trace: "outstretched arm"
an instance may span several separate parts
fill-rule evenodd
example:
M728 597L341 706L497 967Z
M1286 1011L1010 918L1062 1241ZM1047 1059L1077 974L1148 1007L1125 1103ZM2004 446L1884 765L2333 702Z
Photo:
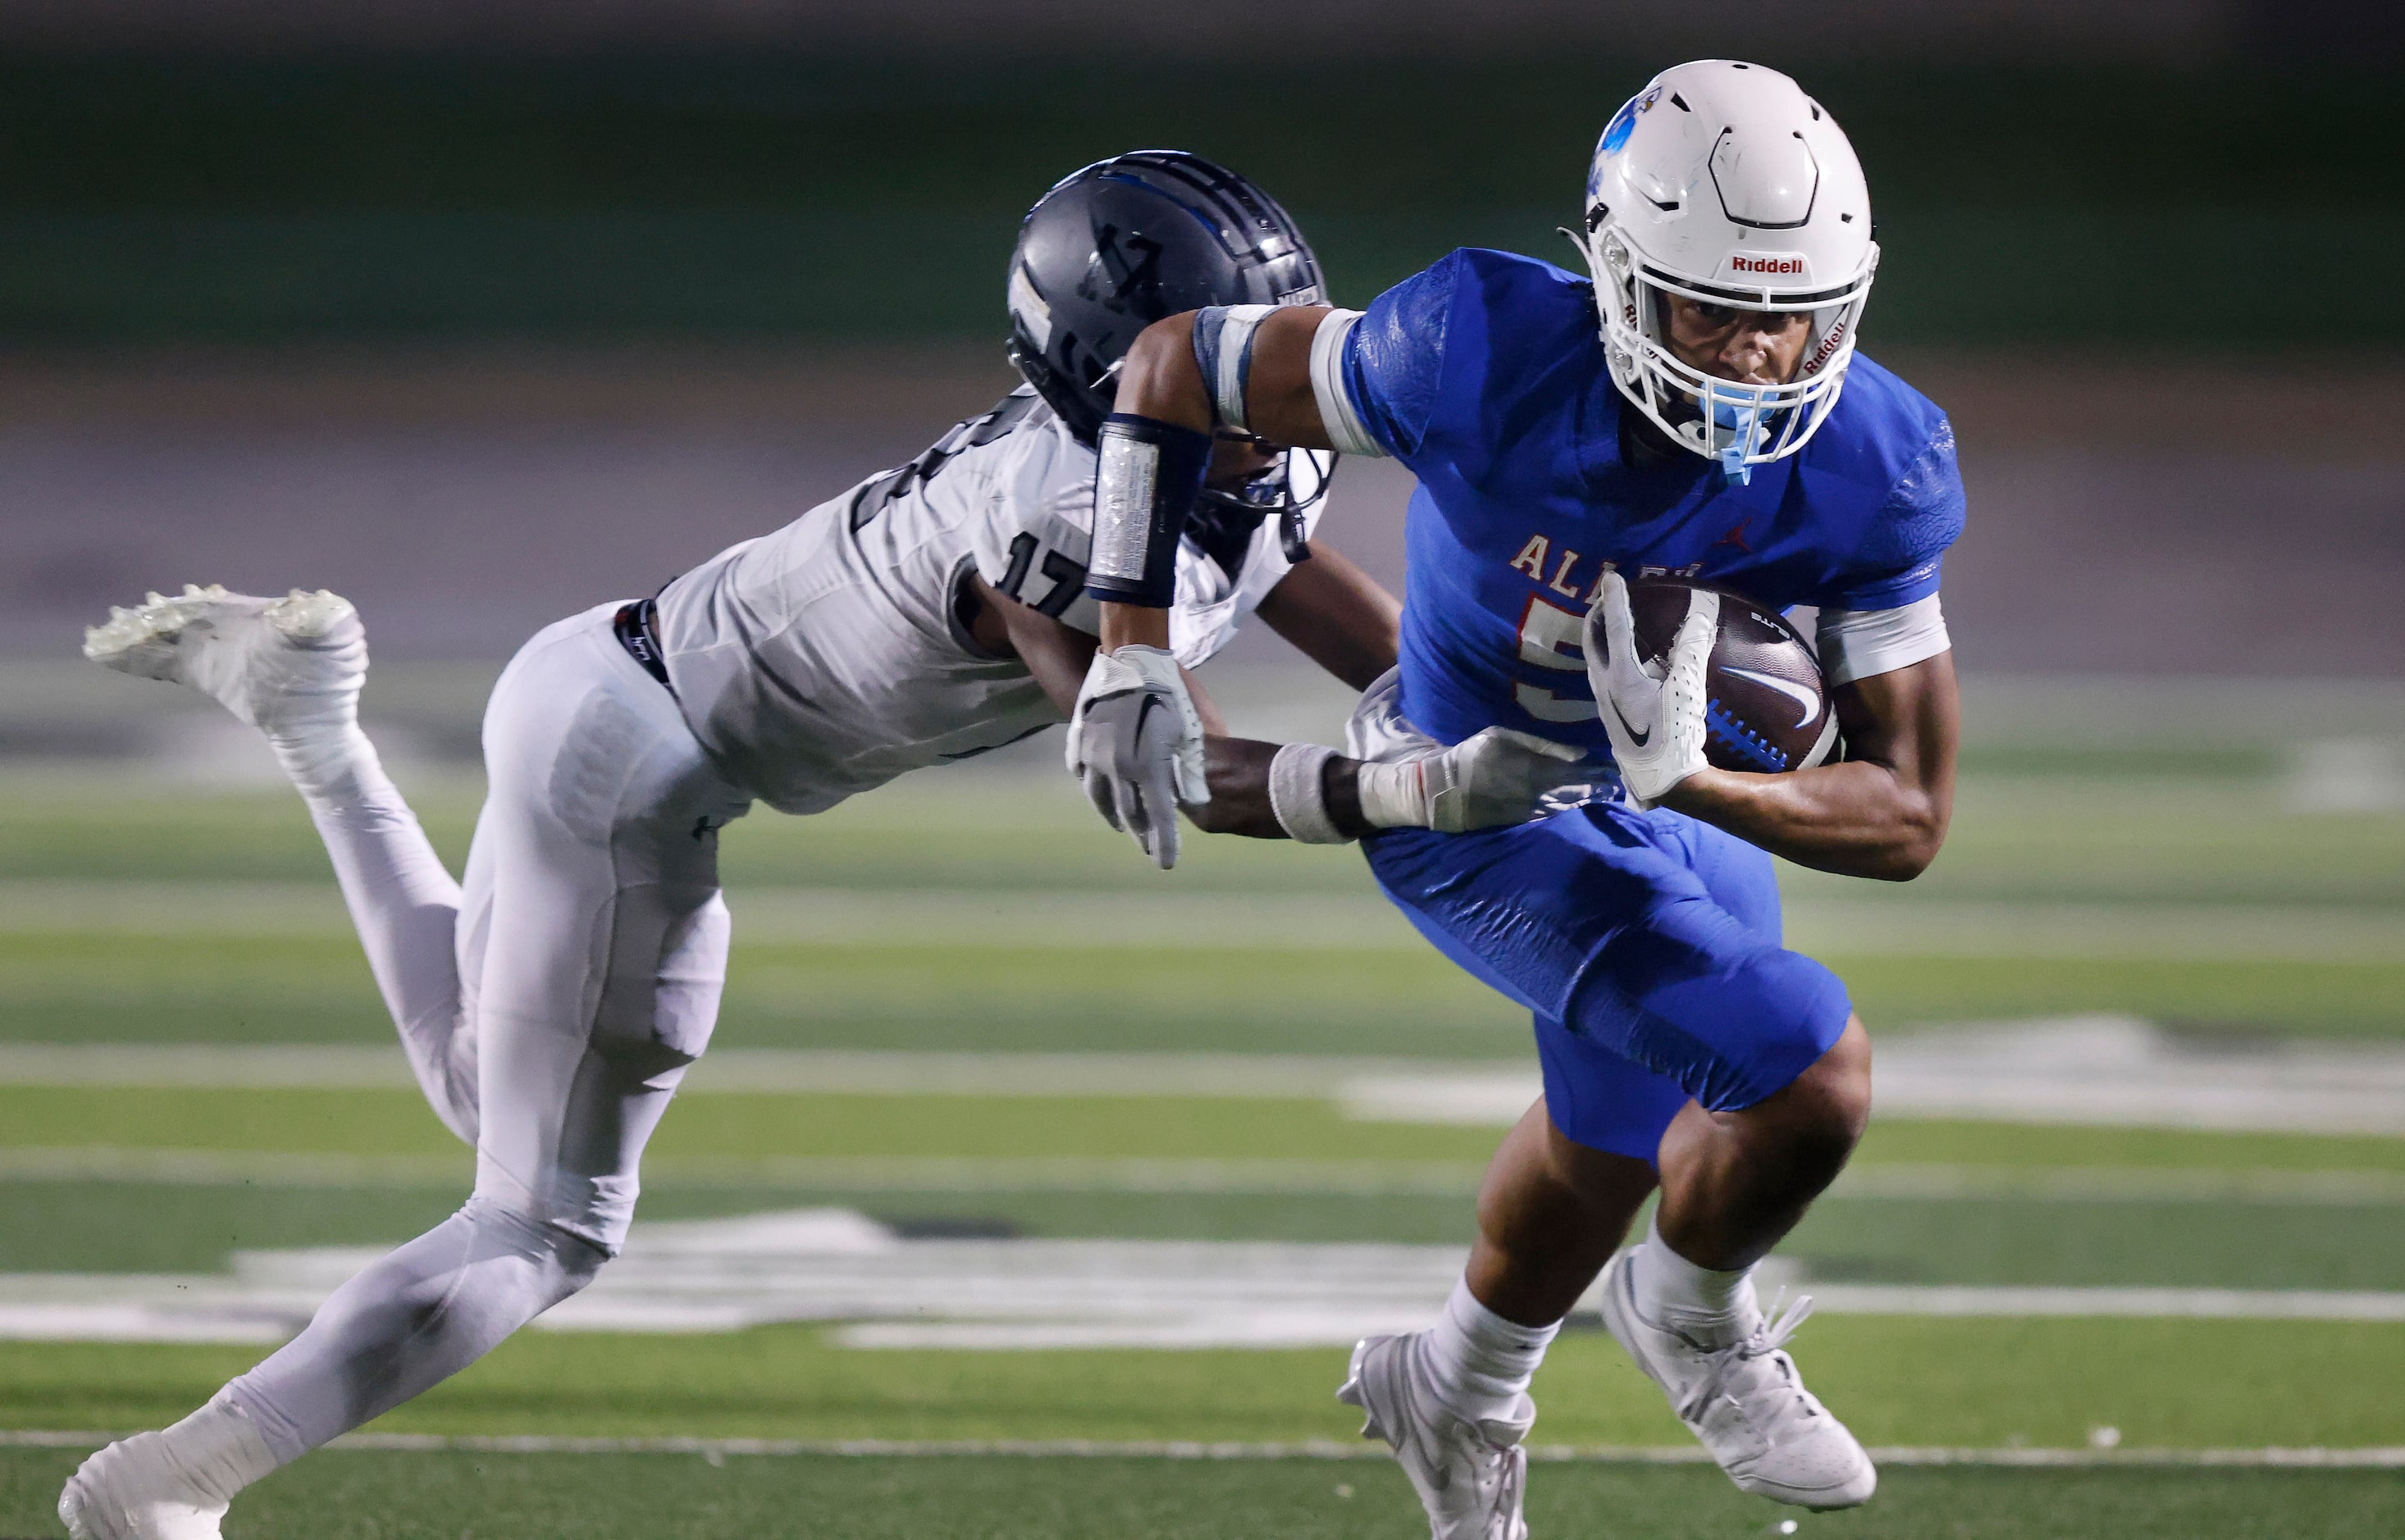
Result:
M1576 751L1491 729L1450 749L1430 743L1425 758L1374 765L1304 745L1305 758L1288 764L1286 774L1314 777L1327 823L1319 838L1348 841L1388 827L1476 828L1525 819L1545 790L1577 778ZM1202 831L1274 839L1297 837L1279 816L1273 790L1282 754L1299 747L1231 737L1210 700L1188 676L1185 682L1202 723L1209 800L1185 805L1186 813ZM993 651L1018 654L1064 715L1073 711L1098 644L1095 639L999 593L980 579L971 578L980 605L973 630L979 643ZM1333 606L1335 617L1372 623L1357 633L1338 625L1320 637L1325 652L1305 647L1331 669L1371 670L1363 685L1392 665L1394 601L1374 581L1340 558L1320 580L1349 595ZM1295 569L1298 574L1322 566L1316 559Z
M1366 827L1459 831L1526 819L1546 790L1570 780L1577 749L1494 728L1449 747L1431 742L1407 756L1359 765L1315 746L1211 744L1190 721L1167 653L1174 547L1190 511L1215 432L1223 428L1285 446L1382 454L1385 446L1357 424L1328 371L1345 334L1343 315L1318 305L1258 311L1238 307L1173 316L1146 329L1131 351L1099 445L1095 539L1087 589L1101 602L1101 653L1076 705L1070 758L1099 805L1132 805L1145 827L1158 828L1173 778L1188 813L1202 827L1321 842L1355 837ZM1341 677L1360 681L1392 659L1394 609L1361 573L1330 566L1293 596L1283 628ZM1377 626L1371 645L1343 648L1302 618L1313 583L1340 609ZM1174 829L1168 841L1145 840L1164 867L1174 861ZM1322 390L1346 423L1340 434L1323 413ZM1217 805L1230 782L1230 806Z
M1949 651L1899 669L1839 685L1831 693L1847 748L1844 762L1783 775L1757 775L1706 767L1668 790L1661 804L1720 827L1798 864L1849 875L1895 881L1911 880L1930 865L1944 842L1950 818L1959 723L1957 682Z
M1289 838L1276 819L1269 798L1269 769L1282 745L1227 736L1223 721L1199 683L1188 673L1185 682L1205 731L1205 766L1212 798L1186 809L1203 831L1266 838ZM1063 715L1072 712L1099 643L1097 639L999 593L980 578L971 578L979 604L976 632L978 642L992 651L1016 653ZM1373 828L1361 815L1356 784L1357 762L1336 755L1325 769L1325 792L1331 816L1346 836L1357 838ZM1377 646L1373 637L1329 640L1330 651L1371 654ZM1384 598L1384 591L1371 582L1371 591Z

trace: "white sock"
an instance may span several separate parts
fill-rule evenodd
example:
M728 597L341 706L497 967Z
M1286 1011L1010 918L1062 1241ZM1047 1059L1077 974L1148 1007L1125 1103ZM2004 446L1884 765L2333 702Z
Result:
M162 1432L161 1438L176 1463L203 1495L218 1505L227 1504L244 1488L274 1471L283 1463L272 1452L249 1416L230 1397L221 1393L203 1407Z
M1753 1329L1751 1316L1758 1314L1750 1280L1751 1267L1724 1271L1703 1267L1685 1259L1669 1247L1659 1231L1658 1211L1632 1264L1632 1282L1641 1314L1655 1324L1675 1329L1709 1346L1723 1345Z
M1518 1422L1530 1415L1525 1394L1547 1348L1560 1329L1559 1323L1532 1328L1508 1320L1479 1302L1464 1280L1457 1281L1438 1323L1422 1337L1423 1360L1441 1404L1464 1421Z

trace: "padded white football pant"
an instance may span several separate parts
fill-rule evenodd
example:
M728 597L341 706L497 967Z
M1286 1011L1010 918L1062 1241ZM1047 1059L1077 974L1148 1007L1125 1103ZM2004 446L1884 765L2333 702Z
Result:
M636 1201L640 1154L684 1072L709 1043L723 988L729 920L716 880L717 829L749 805L710 766L667 689L641 670L612 636L610 605L546 628L519 652L497 683L483 726L489 788L461 885L450 881L411 812L368 752L306 794L417 1078L443 1121L477 1148L474 1194L453 1217L352 1279L327 1300L305 1331L221 1393L249 1414L279 1461L288 1461L424 1392L587 1282L623 1243Z

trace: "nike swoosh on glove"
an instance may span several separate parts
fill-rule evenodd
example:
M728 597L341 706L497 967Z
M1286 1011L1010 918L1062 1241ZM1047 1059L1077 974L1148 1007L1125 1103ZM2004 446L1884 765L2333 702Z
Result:
M1179 852L1178 805L1208 803L1202 730L1174 655L1159 648L1131 644L1110 652L1098 651L1083 683L1069 725L1065 762L1106 822L1127 833L1163 870L1174 867Z
M1624 785L1638 807L1650 809L1680 783L1706 766L1707 665L1717 637L1721 595L1709 590L1692 589L1689 609L1678 630L1665 665L1650 665L1638 657L1626 581L1615 571L1604 574L1600 596L1584 622L1583 637L1587 672Z
M1434 749L1405 760L1362 764L1357 780L1363 818L1376 827L1421 827L1446 833L1526 822L1535 815L1544 795L1574 778L1565 767L1584 758L1582 749L1512 730L1490 727L1448 749Z

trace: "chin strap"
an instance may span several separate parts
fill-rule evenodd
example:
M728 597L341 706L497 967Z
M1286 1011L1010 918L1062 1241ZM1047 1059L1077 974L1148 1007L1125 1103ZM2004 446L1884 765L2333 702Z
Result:
M1290 503L1282 511L1279 522L1279 533L1283 556L1290 565L1298 565L1311 558L1312 553L1308 543L1303 509Z

